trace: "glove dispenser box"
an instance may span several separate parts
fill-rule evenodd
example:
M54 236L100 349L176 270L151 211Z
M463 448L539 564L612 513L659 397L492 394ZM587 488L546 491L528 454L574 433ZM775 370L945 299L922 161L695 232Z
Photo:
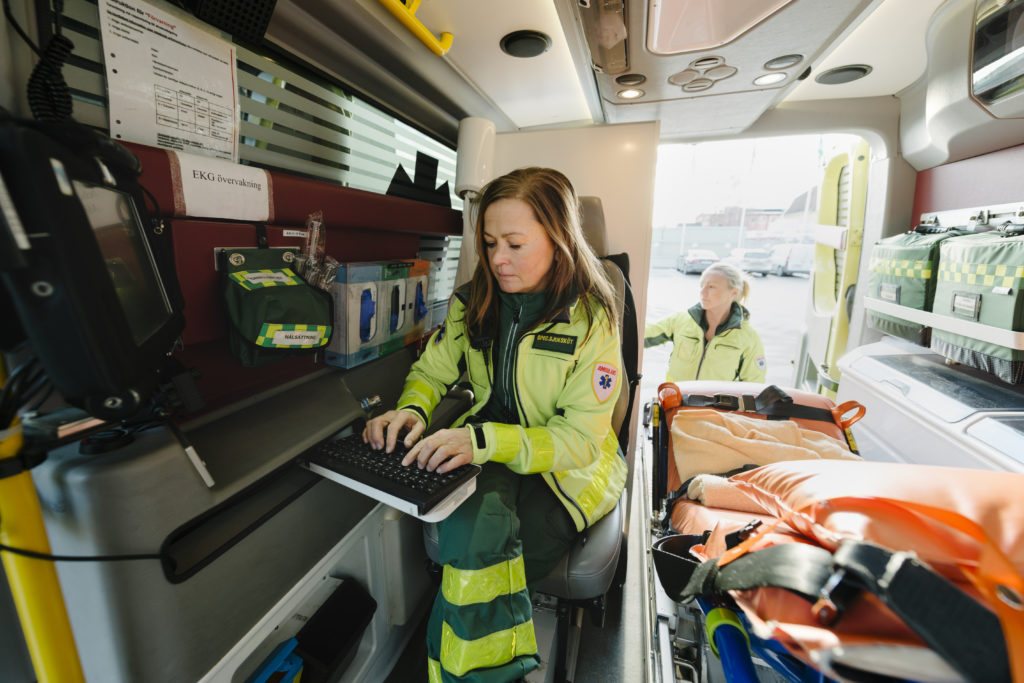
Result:
M385 336L388 323L382 300L383 284L382 264L374 262L352 262L339 265L332 292L335 308L335 330L324 358L328 364L344 368L350 368L378 357L381 353L381 338Z

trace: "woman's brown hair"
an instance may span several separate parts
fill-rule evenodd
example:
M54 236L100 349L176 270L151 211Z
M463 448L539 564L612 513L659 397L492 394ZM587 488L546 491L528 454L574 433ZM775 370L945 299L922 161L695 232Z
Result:
M605 309L613 330L618 325L618 316L612 289L599 260L586 240L581 226L579 200L571 183L563 173L554 169L538 167L528 167L515 170L493 180L482 190L476 218L476 248L480 257L473 275L471 289L466 308L466 320L470 329L479 331L488 319L495 320L498 302L496 277L492 272L484 241L484 218L487 208L497 200L518 198L530 206L538 222L543 226L555 249L555 255L547 285L546 303L541 320L549 319L579 296L590 321L594 318L593 302L587 294L595 298Z

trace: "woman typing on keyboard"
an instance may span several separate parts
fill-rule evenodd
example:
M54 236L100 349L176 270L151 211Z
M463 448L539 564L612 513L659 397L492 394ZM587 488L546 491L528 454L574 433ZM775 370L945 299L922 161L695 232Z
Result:
M516 170L492 181L482 191L476 229L477 250L482 256L469 283L456 291L444 324L431 338L421 358L411 368L396 409L368 421L363 440L391 452L400 437L409 449L403 464L444 472L471 462L483 465L475 493L439 525L439 560L443 565L443 580L430 617L427 640L429 680L516 681L539 665L528 586L546 576L581 532L615 507L627 476L611 422L622 373L619 335L612 292L600 263L582 235L576 192L561 171L535 167ZM451 427L420 439L446 388L462 378L464 371L474 391L475 405Z

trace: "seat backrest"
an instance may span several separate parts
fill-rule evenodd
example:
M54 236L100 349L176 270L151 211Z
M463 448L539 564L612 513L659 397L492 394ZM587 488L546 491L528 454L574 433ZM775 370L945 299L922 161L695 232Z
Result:
M628 423L624 431L623 426L627 421L632 402L633 377L629 376L628 368L635 368L638 359L626 358L627 349L637 347L627 344L627 335L637 335L636 329L629 330L625 324L627 293L631 301L628 279L618 265L613 261L608 259L607 232L602 203L600 198L595 196L581 196L580 200L582 228L587 241L600 259L613 290L619 321L619 330L623 354L623 378L625 382L619 395L612 417L614 429L619 436L620 444L624 452L629 448L622 434L628 435Z

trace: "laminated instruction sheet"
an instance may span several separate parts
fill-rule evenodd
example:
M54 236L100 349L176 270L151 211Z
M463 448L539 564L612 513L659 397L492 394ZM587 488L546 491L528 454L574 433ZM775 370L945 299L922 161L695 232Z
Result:
M180 151L237 161L239 121L235 50L231 43L197 24L190 17L141 0L99 0L99 13L109 98L110 133L113 138Z

